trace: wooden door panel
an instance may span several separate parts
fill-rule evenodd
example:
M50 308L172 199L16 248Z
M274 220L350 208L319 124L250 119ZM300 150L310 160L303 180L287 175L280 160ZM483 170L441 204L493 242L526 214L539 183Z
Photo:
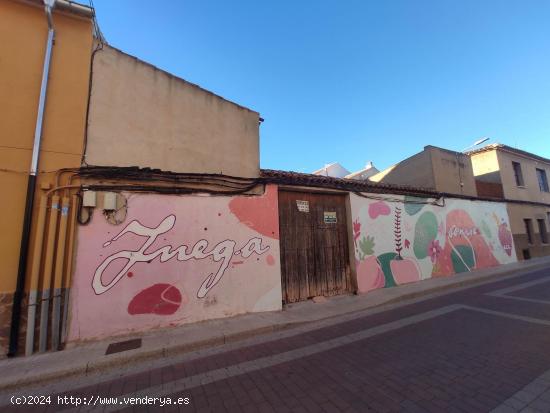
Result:
M313 296L323 295L327 296L339 294L351 290L345 200L344 196L334 195L279 191L280 230L283 295L284 301L288 303L307 299ZM302 212L298 210L296 200L309 202L309 212ZM325 222L325 212L336 213L336 223Z
M279 196L281 261L288 258L288 262L285 262L282 267L283 295L285 298L285 302L289 303L307 299L310 295L308 282L310 275L314 270L313 259L313 241L312 236L313 232L308 214L303 212L298 211L296 204L297 199L309 201L305 193L303 197L296 197L294 193L280 192Z
M338 294L346 290L346 283L341 270L343 260L347 263L348 257L341 254L344 249L347 251L347 238L343 238L339 235L342 231L346 234L347 228L345 209L345 200L342 196L330 195L323 195L316 205L316 221L314 229L316 244L323 247L317 249L318 256L316 261L323 270L319 271L318 275L323 278L322 283L325 287L321 294L326 295L333 295ZM325 213L336 214L336 223L325 222Z

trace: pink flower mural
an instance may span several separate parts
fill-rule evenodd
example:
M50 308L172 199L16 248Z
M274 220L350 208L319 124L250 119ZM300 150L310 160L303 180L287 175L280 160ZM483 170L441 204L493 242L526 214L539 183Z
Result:
M439 240L435 240L431 241L428 247L428 254L430 257L432 263L435 263L437 260L442 251L442 249L440 245Z
M361 223L357 220L356 219L353 223L353 227L354 241L355 245L357 244L357 240L360 236L361 232Z
M414 198L411 203L406 196L399 201L374 201L351 194L351 203L354 237L356 244L355 252L358 287L359 292L367 292L377 288L392 287L407 283L438 276L448 276L458 273L516 261L513 251L513 239L509 230L509 223L505 205L493 202L475 202L457 199L447 199L444 206L434 205L428 200ZM486 218L495 215L495 224ZM484 231L480 230L479 226L484 226ZM355 225L361 222L361 226Z

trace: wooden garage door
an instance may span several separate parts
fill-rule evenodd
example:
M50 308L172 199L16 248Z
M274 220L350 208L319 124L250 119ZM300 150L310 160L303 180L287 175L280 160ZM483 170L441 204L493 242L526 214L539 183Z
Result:
M284 303L289 303L304 300L316 296L330 296L352 291L350 276L345 196L340 195L279 191L279 198L281 263L283 294Z

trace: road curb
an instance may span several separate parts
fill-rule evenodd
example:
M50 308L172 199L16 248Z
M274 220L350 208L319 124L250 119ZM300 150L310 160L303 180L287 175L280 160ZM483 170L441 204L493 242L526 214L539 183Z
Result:
M467 274L463 279L409 293L405 293L397 297L392 297L385 301L368 304L361 308L342 312L311 320L287 322L282 322L229 334L222 334L206 339L184 343L175 343L169 346L153 348L125 354L119 353L113 358L106 357L77 365L35 375L29 375L13 381L0 381L0 391L10 390L15 387L36 385L62 378L111 370L115 368L138 362L150 361L154 359L167 358L180 355L194 351L210 348L228 343L239 342L250 338L321 322L334 318L394 304L398 302L408 301L431 295L484 283L519 272L523 275L529 272L533 272L548 266L550 261L537 261L530 264L526 264L522 267L518 268L498 270L486 275Z
M515 272L522 271L520 273L533 272L548 266L550 262L537 262L523 268L505 269L496 273L485 275L465 275L472 278L459 279L455 282L439 286L435 286L432 288L403 295L399 297L393 298L380 305L390 305L400 301L409 300L449 290L470 286L472 286L503 277L514 274Z

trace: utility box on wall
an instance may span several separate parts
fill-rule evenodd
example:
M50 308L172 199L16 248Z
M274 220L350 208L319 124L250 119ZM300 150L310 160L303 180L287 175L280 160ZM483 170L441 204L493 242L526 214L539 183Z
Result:
M96 192L92 191L84 191L82 197L82 206L87 207L96 207Z
M105 192L103 195L103 209L109 211L113 211L117 209L117 194L113 192Z

